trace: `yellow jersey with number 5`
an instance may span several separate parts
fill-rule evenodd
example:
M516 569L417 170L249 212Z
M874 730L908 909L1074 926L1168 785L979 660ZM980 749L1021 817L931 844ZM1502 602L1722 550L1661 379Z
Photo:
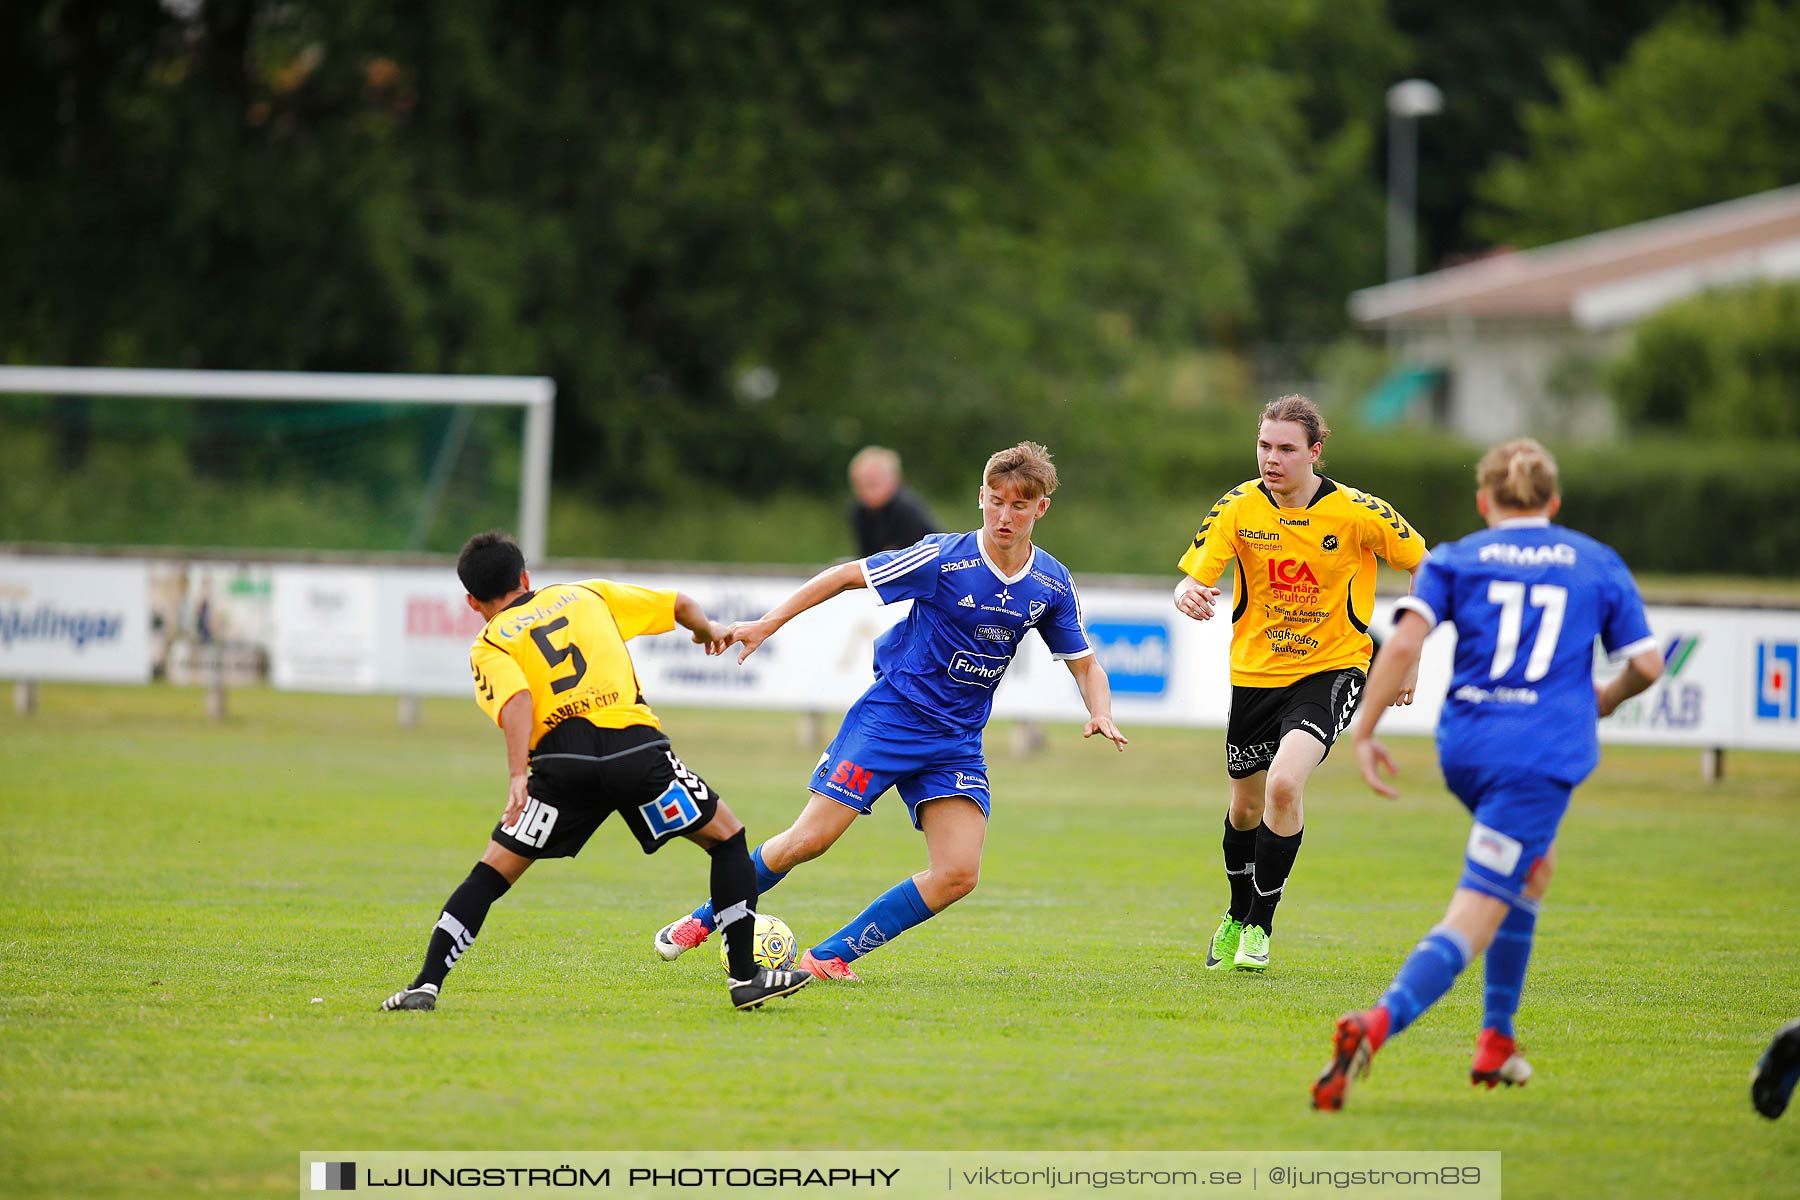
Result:
M672 630L677 593L598 580L552 585L522 595L488 622L470 650L477 704L498 724L503 705L522 690L531 693L534 721L530 744L534 749L545 734L565 720L578 717L599 728L617 729L640 725L661 726L645 700L625 643L633 637Z
M1377 555L1399 570L1414 571L1427 555L1422 540L1400 514L1381 499L1321 476L1319 489L1307 507L1283 509L1261 480L1250 480L1227 492L1210 510L1178 566L1203 585L1215 586L1228 561L1237 560L1232 613L1231 683L1259 687L1282 686L1328 670L1369 667L1373 643L1366 629L1374 603Z

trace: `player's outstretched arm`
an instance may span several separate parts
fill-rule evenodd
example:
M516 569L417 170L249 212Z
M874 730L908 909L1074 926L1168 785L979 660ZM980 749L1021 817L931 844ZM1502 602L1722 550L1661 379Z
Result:
M845 591L867 587L861 560L854 560L822 571L757 621L734 623L725 633L717 653L733 645L744 646L738 660L741 664L770 636L795 616Z
M1118 729L1112 720L1110 683L1105 671L1099 664L1095 655L1089 654L1080 658L1063 660L1076 681L1090 717L1081 736L1088 738L1097 734L1107 737L1121 753L1130 742Z
M1426 619L1415 612L1403 611L1399 616L1393 633L1383 645L1372 666L1366 687L1366 695L1353 730L1353 742L1363 780L1374 792L1389 798L1397 798L1398 792L1380 777L1383 769L1390 778L1398 772L1384 745L1373 736L1386 707L1394 704L1404 685L1409 686L1416 679L1423 645L1429 629Z
M1174 593L1174 606L1185 615L1195 620L1206 620L1211 618L1217 601L1221 594L1220 589L1206 585L1191 576L1184 574Z
M677 623L690 632L694 643L704 645L709 656L722 653L726 646L725 638L729 627L714 622L708 617L699 603L684 593L678 592L674 608L674 617Z

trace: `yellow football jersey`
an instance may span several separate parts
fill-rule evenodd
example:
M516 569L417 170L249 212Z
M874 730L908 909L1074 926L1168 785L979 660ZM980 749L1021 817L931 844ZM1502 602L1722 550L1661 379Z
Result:
M1366 628L1374 602L1377 554L1397 569L1411 572L1426 558L1422 540L1399 513L1379 498L1321 477L1321 488L1306 508L1281 508L1261 481L1249 480L1224 495L1211 509L1178 566L1203 585L1215 586L1228 561L1236 559L1237 571L1232 616L1231 680L1234 685L1262 687L1283 686L1313 674L1348 667L1368 668L1373 647Z
M660 728L660 722L644 700L625 641L640 635L672 630L677 593L597 580L551 585L526 594L491 619L470 648L477 703L498 724L503 705L521 690L530 692L535 721L529 745L534 749L549 729L574 716L606 730L642 725Z

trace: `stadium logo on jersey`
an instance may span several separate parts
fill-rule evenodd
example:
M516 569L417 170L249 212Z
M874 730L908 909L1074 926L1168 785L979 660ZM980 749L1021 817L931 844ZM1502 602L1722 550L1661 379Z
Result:
M639 812L653 835L662 838L687 828L698 821L701 815L697 803L679 781L673 781L660 796L639 806Z
M1292 559L1272 560L1268 564L1269 584L1277 590L1291 590L1302 586L1314 588L1318 588L1319 584L1315 575L1304 560Z
M846 759L840 761L830 777L830 782L847 791L853 792L859 796L865 796L872 779L872 771Z
M957 603L959 607L963 607L972 608L976 607L972 595L966 595L963 599Z
M1158 696L1165 694L1173 668L1172 641L1167 623L1160 622L1102 621L1088 624L1087 634L1096 656L1106 672L1114 694Z
M1015 635L1012 630L1002 626L984 624L976 627L975 634L978 639L1002 643L1012 643L1015 639Z
M1256 541L1279 542L1280 536L1279 532L1243 529L1239 529L1239 537Z
M940 569L941 574L958 571L974 567L980 564L982 560L978 557L974 557L941 564Z
M974 654L959 650L954 655L947 669L950 678L958 682L989 688L995 687L1005 672L1009 659L1005 657Z
M1339 538L1335 535L1326 535L1322 540L1322 549L1326 551L1334 551L1338 549L1339 543Z
M1800 690L1795 677L1800 674L1800 643L1759 641L1757 645L1757 671L1758 687L1755 716L1760 720L1800 721Z

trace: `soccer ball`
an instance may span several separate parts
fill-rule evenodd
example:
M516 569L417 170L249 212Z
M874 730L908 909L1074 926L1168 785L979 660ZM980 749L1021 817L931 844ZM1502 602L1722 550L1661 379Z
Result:
M772 970L785 969L795 961L798 951L794 936L788 925L778 918L758 913L755 920L753 955L755 966ZM725 939L720 937L720 960L729 969L729 962Z

